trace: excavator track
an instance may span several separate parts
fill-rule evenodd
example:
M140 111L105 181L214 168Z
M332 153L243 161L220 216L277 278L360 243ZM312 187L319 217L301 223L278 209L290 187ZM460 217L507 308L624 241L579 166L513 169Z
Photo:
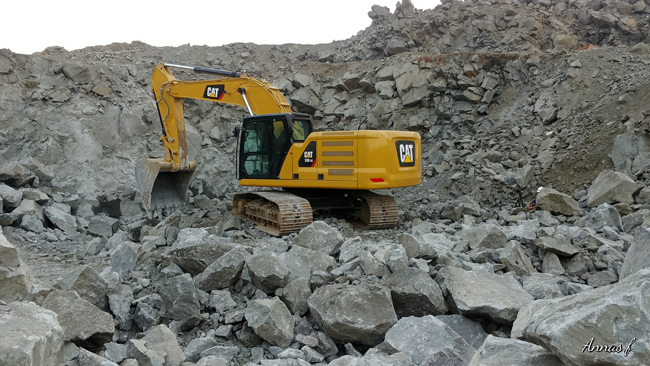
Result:
M360 194L352 194L361 199L361 213L360 222L356 222L354 226L369 230L376 229L391 228L396 226L398 219L398 207L396 202L393 197L389 196L379 195L372 192L363 192Z
M298 232L304 227L312 223L313 217L312 208L309 202L305 199L288 192L270 191L263 192L252 192L235 194L233 201L233 214L239 217L246 219L255 223L258 229L272 235L280 237L291 233Z

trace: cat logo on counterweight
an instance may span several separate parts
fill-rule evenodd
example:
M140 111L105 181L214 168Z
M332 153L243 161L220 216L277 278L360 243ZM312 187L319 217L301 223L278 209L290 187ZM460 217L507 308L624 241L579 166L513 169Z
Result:
M413 141L400 140L396 141L396 146L399 163L401 167L406 167L415 166L416 157L415 156L415 144Z

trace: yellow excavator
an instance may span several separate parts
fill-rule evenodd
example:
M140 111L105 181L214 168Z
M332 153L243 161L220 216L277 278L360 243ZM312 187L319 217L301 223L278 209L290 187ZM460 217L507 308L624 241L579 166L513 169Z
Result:
M366 130L314 132L312 115L292 112L289 103L278 89L265 81L250 77L240 72L232 72L208 68L159 63L153 72L152 86L162 126L162 134L159 138L165 149L165 159L144 159L135 167L136 183L142 197L143 208L148 211L173 208L185 205L189 201L188 188L197 166L196 162L189 160L183 112L183 98L189 98L236 105L246 108L251 115L245 118L237 134L236 174L241 186L271 187L276 189L235 194L233 201L233 215L255 222L257 228L277 237L299 231L313 221L313 210L326 210L352 218L361 227L371 229L395 227L398 217L397 204L392 197L371 192L375 190L419 185L421 181L420 150L420 135L414 132ZM169 68L178 68L219 76L215 79L192 81L176 80Z

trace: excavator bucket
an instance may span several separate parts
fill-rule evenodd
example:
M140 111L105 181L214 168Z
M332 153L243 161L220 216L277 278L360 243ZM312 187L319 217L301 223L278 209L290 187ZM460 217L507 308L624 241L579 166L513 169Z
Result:
M146 211L152 211L160 209L171 209L183 206L188 202L188 188L196 169L196 162L190 161L189 168L184 170L173 172L171 168L172 162L166 162L162 159L143 159L135 168L136 185L142 196L142 200L143 206Z

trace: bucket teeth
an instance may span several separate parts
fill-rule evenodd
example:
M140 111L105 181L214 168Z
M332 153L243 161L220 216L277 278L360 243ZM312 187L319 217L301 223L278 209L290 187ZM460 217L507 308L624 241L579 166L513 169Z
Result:
M165 209L167 210L177 208L186 205L189 199L188 188L192 180L195 169L173 172L171 170L171 163L163 161L162 159L143 159L135 168L135 173L137 189L141 193L143 206L146 211L152 211Z

